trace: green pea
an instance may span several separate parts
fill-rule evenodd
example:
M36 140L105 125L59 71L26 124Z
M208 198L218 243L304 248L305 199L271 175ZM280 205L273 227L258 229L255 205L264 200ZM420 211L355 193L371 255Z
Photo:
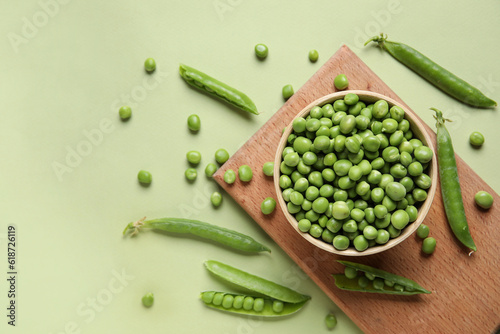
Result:
M354 136L352 136L345 139L345 146L347 150L351 153L357 153L360 151L361 147L360 141Z
M383 160L390 163L399 161L400 156L398 148L393 146L388 146L383 150L382 155Z
M144 63L145 70L148 72L153 72L156 68L156 63L154 59L152 58L147 58Z
M407 212L403 210L396 210L391 216L391 222L394 227L400 230L404 228L409 222L409 216Z
M253 177L253 173L251 167L250 167L247 165L243 165L239 167L238 172L239 179L244 182L249 182L251 181Z
M318 106L314 106L311 110L309 114L311 118L318 119L318 120L322 118L323 114L322 108Z
M378 235L378 231L377 230L374 226L368 225L363 230L363 236L368 240L374 240L376 239Z
M274 313L280 313L282 312L284 308L284 304L283 302L278 300L274 300L272 305L272 309Z
M408 141L403 141L399 146L399 151L401 152L405 152L411 154L413 153L414 148L410 142Z
M215 151L215 159L217 163L222 164L226 162L229 158L230 156L227 150L226 150L222 148Z
M390 167L390 174L395 178L402 178L406 176L408 172L406 167L402 164L400 163L396 163Z
M282 174L291 175L293 173L294 169L293 167L289 167L283 160L280 164L280 171Z
M416 220L418 216L418 211L416 207L412 205L409 205L408 199L407 201L405 197L404 201L405 199L407 203L407 207L404 210L408 213L409 217L409 221L412 222L416 221Z
M398 122L401 122L404 118L405 113L403 109L401 107L397 106L392 106L389 111L390 111L390 116Z
M287 100L294 94L294 90L292 85L290 84L286 84L288 85L283 86L282 90L282 94L284 99Z
M152 176L150 172L143 170L142 170L138 172L138 180L141 184L145 185L149 185L152 181Z
M480 191L475 194L474 200L475 198L475 203L480 207L484 209L489 209L493 204L494 199L492 195L485 191Z
M248 311L253 309L254 302L254 298L249 296L246 296L244 299L243 305L243 309Z
M185 172L185 175L186 179L190 181L194 181L197 177L197 170L193 168L187 168Z
M386 194L394 201L401 201L406 195L406 188L401 183L397 182L390 182L386 185L385 190Z
M290 201L290 196L293 191L293 189L291 188L287 188L282 191L282 196L285 201L288 202Z
M334 79L334 85L337 90L343 90L347 88L348 86L348 80L345 74L338 74Z
M424 239L428 237L429 233L429 227L427 225L423 224L421 224L417 229L416 233L419 238Z
M358 284L361 288L365 288L370 284L370 280L365 276L361 276L358 280Z
M337 320L334 314L330 313L325 318L325 324L328 330L331 330L336 327L337 323Z
M433 156L433 152L432 151L429 147L425 146L420 146L414 149L414 155L417 161L421 162L422 163L426 163L431 161Z
M311 171L311 167L305 164L301 158L301 162L300 160L299 163L296 168L297 168L297 171L303 175L306 175L310 173Z
M296 205L302 205L304 198L303 194L297 191L293 191L290 195L290 202Z
M365 216L365 220L370 224L374 223L375 219L374 208L370 207L368 207L364 210Z
M394 238L398 237L401 233L401 230L400 230L396 228L392 225L389 225L387 228L388 233L389 231L390 237L390 238Z
M430 177L426 174L421 174L414 179L414 183L419 187L423 189L429 189L432 183L432 181Z
M380 204L379 204L374 207L374 211L375 217L379 219L383 219L387 216L388 212L388 208Z
M318 60L319 56L319 54L317 50L313 49L309 51L308 56L309 60L314 63Z
M234 296L233 303L232 307L237 310L242 308L243 306L244 299L245 297L241 295L236 295L238 296Z
M324 180L328 182L332 182L334 181L336 176L333 170L334 169L328 168L324 168L321 173Z
M379 118L380 119L385 117L389 111L389 109L387 101L383 100L379 100L374 103L372 113L375 118Z
M148 308L152 306L154 302L154 297L153 293L149 292L151 293L146 293L142 298L142 303L145 307L149 307Z
M310 201L314 201L319 195L319 189L315 186L312 185L307 188L305 195L306 199L307 199Z
M362 177L363 173L361 167L360 167L356 165L350 168L348 174L349 179L354 180L352 181L357 181Z
M412 192L413 198L418 202L424 202L427 197L427 193L425 190L418 188L414 188Z
M412 158L413 160L411 153L410 153L406 151L401 151L401 145L400 147L400 161L403 166L408 167L412 162ZM410 145L411 147L411 144L407 144ZM409 171L408 172L409 174Z
M390 145L394 146L398 146L403 142L404 138L404 134L402 131L398 130L391 134L390 138L389 136L389 141Z
M330 145L330 139L329 137L324 135L321 135L316 137L313 143L314 147L318 150L327 150Z
M342 235L338 235L334 237L333 242L333 246L338 250L344 250L348 248L350 243L350 241L347 236Z
M361 252L367 249L368 247L368 242L364 235L359 235L355 237L353 241L353 244L356 250Z
M328 198L334 195L335 190L333 186L329 184L325 184L319 189L320 193L320 196L327 198Z
M201 298L204 303L208 304L212 303L215 293L216 292L211 291L207 291L202 293Z
M377 236L375 240L376 243L379 244L384 244L388 242L390 238L390 235L387 230L383 229L379 229L377 232Z
M222 201L222 195L221 193L216 191L217 192L213 192L210 197L211 202L214 207L219 207L221 205Z
M132 113L132 111L130 107L128 106L121 106L119 110L119 117L123 120L127 120L131 117Z
M352 279L357 277L358 273L356 269L349 267L346 266L344 269L344 274L347 278Z
M389 118L382 120L382 131L386 133L392 134L395 133L398 128L398 123L395 119ZM402 131L398 131L401 133L401 137L403 136L403 132Z
M222 301L222 304L221 304L223 308L228 309L232 307L233 307L234 297L230 294L225 294Z
M215 293L212 302L212 304L217 306L221 305L224 297L224 293Z
M314 171L310 173L308 177L308 180L310 184L319 188L324 184L323 178L321 172L317 171Z
M230 169L228 169L224 174L223 178L226 183L228 184L232 184L235 182L236 178L236 174L234 170ZM291 181L290 182L291 184Z
M323 230L319 224L312 224L310 229L309 232L312 237L317 238L321 237Z
M292 127L295 133L301 133L305 131L306 129L306 121L303 117L299 117L295 119L294 119L292 123Z
M384 288L384 280L378 277L374 279L372 285L373 283L373 288L377 290L383 290Z
M266 162L265 164L264 162L262 169L263 173L267 176L273 176L274 174L274 162Z
M213 163L209 163L205 168L205 175L208 177L212 177L213 175L217 170L217 166Z
M297 137L293 144L293 150L300 154L304 154L305 152L309 151L312 144L312 141L309 139L305 137L299 136L301 137Z
M436 245L436 239L432 237L427 237L423 240L422 247L422 252L429 255L431 254L435 251Z
M483 135L479 132L475 131L470 134L469 140L470 144L476 147L478 147L482 146L485 140Z
M189 130L196 132L200 130L201 124L201 122L199 116L195 114L191 114L187 119L187 123Z
M355 105L359 100L359 96L353 93L347 93L344 97L344 102L348 105Z
M349 171L353 165L349 160L347 160L341 159L343 160L338 160L334 163L333 167L334 171L337 176L343 176L347 175Z
M298 221L298 227L300 231L305 233L309 231L312 225L310 220L306 219L302 219Z
M423 167L421 163L417 161L413 162L408 166L408 174L409 174L414 177L421 175L423 172Z
M201 159L201 153L197 151L189 151L188 153L187 151L186 157L189 163L193 165L197 165L200 163Z
M261 43L256 45L255 46L254 48L256 56L260 59L263 59L267 57L269 52L268 47L264 44Z
M261 312L264 308L265 303L263 298L255 298L253 306L253 310L256 312Z
M378 170L378 171L382 169L385 165L386 164L383 158L381 157L376 157L371 163L371 165L373 170Z
M327 199L323 197L319 197L313 201L312 207L313 211L314 211L321 214L322 213L326 212L329 203Z

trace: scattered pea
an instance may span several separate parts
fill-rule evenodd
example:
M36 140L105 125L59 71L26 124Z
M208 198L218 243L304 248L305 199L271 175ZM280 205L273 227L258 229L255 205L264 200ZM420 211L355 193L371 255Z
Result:
M224 174L223 178L226 183L228 184L232 184L235 182L236 178L236 174L234 170L230 169L228 169Z
M152 306L154 302L154 297L153 293L146 293L142 298L142 303L145 307L149 307L148 308Z
M127 120L131 117L132 113L132 111L130 107L128 106L121 106L119 110L119 117L123 120Z
M189 130L196 132L200 130L201 124L201 122L199 116L195 114L190 114L192 115L188 116L187 123Z
M150 172L144 170L140 170L138 174L138 179L141 184L148 185L152 182L152 176Z
M188 153L187 151L186 157L189 163L193 165L197 165L200 163L201 159L201 153L197 151L189 151Z
M217 163L222 164L226 162L229 158L229 154L228 151L222 148L220 149L218 149L215 153L215 159Z
M493 204L494 199L492 195L485 191L480 191L475 194L474 200L475 198L475 203L480 207L484 209L489 209Z
M482 146L485 140L483 135L479 132L475 131L476 132L472 132L469 138L469 140L470 144L476 147L478 147Z
M428 237L429 233L429 227L427 225L423 224L421 224L417 229L417 236L422 239L424 239Z
M197 170L193 168L187 168L185 172L185 176L187 180L192 181L196 180L197 176Z
M263 169L262 167L263 173L267 176L273 176L274 174L274 162L267 162L263 164Z
M343 90L347 88L348 86L348 80L345 74L340 74L336 76L334 80L334 84L335 88L339 90Z
M145 70L148 72L153 72L156 68L156 63L154 59L152 58L147 58L144 63Z
M276 202L273 197L268 197L264 199L264 200L261 204L261 210L263 214L267 215L271 214L274 210L276 206Z
M250 167L247 165L243 165L239 167L238 171L239 179L244 182L249 182L252 180L253 174L251 167Z
M294 94L294 90L292 85L290 84L286 84L288 85L283 86L282 90L282 94L284 99L287 100Z
M317 61L319 57L319 54L317 50L313 49L311 51L310 49L308 56L310 61L313 62L313 63Z
M334 314L333 313L329 313L325 318L325 322L327 329L331 330L336 327L337 324L337 320Z
M211 202L214 207L219 207L221 205L222 201L222 194L219 192L216 191L212 193L210 197Z
M212 177L213 175L217 170L217 166L213 163L209 163L205 168L205 175L208 177Z
M260 44L255 45L255 52L256 56L260 59L263 59L267 57L269 52L268 47L264 44L260 43Z
M429 255L433 253L435 251L436 243L436 239L432 237L428 237L424 239L422 245L422 252Z

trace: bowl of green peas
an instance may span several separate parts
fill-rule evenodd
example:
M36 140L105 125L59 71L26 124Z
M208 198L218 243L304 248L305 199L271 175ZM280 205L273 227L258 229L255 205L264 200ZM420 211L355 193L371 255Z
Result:
M313 102L299 112L285 129L279 143L275 158L274 183L280 208L293 228L312 244L331 253L348 256L361 256L375 254L394 247L415 232L428 213L436 191L437 181L437 164L431 139L420 120L403 105L388 97L375 92L356 90L347 90L326 95Z

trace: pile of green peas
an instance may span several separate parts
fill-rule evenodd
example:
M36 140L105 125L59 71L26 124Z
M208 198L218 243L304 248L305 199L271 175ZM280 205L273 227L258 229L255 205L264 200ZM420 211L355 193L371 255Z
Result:
M386 244L390 239L398 237L406 226L417 219L418 212L417 208L427 197L427 191L431 185L431 179L426 172L434 153L417 138L413 138L413 132L402 108L398 106L390 107L387 101L379 100L371 104L360 101L356 94L348 93L343 98L327 104L313 107L307 116L295 118L292 124L293 130L287 139L287 144L283 150L280 168L279 184L289 213L296 218L300 230L333 245L338 250L344 250L352 246L359 251L364 251L369 247Z

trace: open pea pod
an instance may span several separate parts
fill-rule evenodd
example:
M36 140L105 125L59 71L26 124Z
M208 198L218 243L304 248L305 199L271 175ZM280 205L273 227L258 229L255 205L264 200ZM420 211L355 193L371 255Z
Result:
M416 282L410 279L390 273L386 271L362 264L346 261L337 260L338 262L346 266L384 280L394 283L394 286L399 285L405 289L401 291L396 289L392 286L386 286L382 289L375 289L373 285L373 281L370 281L367 286L360 286L358 278L348 278L343 274L334 274L335 284L338 288L345 290L388 294L406 295L423 294L421 293L429 294L431 293Z
M215 275L225 280L242 287L277 300L289 303L300 303L305 302L310 299L310 296L304 295L284 286L278 284L257 276L248 273L217 261L211 260L205 262L205 265L208 270Z
M201 298L207 307L216 309L227 312L248 315L252 315L264 317L277 317L289 315L295 313L303 307L306 301L298 303L289 303L269 298L263 298L223 292L209 291L201 292ZM228 299L223 301L215 302L214 296L218 294Z
M202 72L184 64L180 64L179 71L182 78L190 85L205 92L210 95L223 100L232 105L238 108L256 115L259 114L253 101L246 95L240 91Z

